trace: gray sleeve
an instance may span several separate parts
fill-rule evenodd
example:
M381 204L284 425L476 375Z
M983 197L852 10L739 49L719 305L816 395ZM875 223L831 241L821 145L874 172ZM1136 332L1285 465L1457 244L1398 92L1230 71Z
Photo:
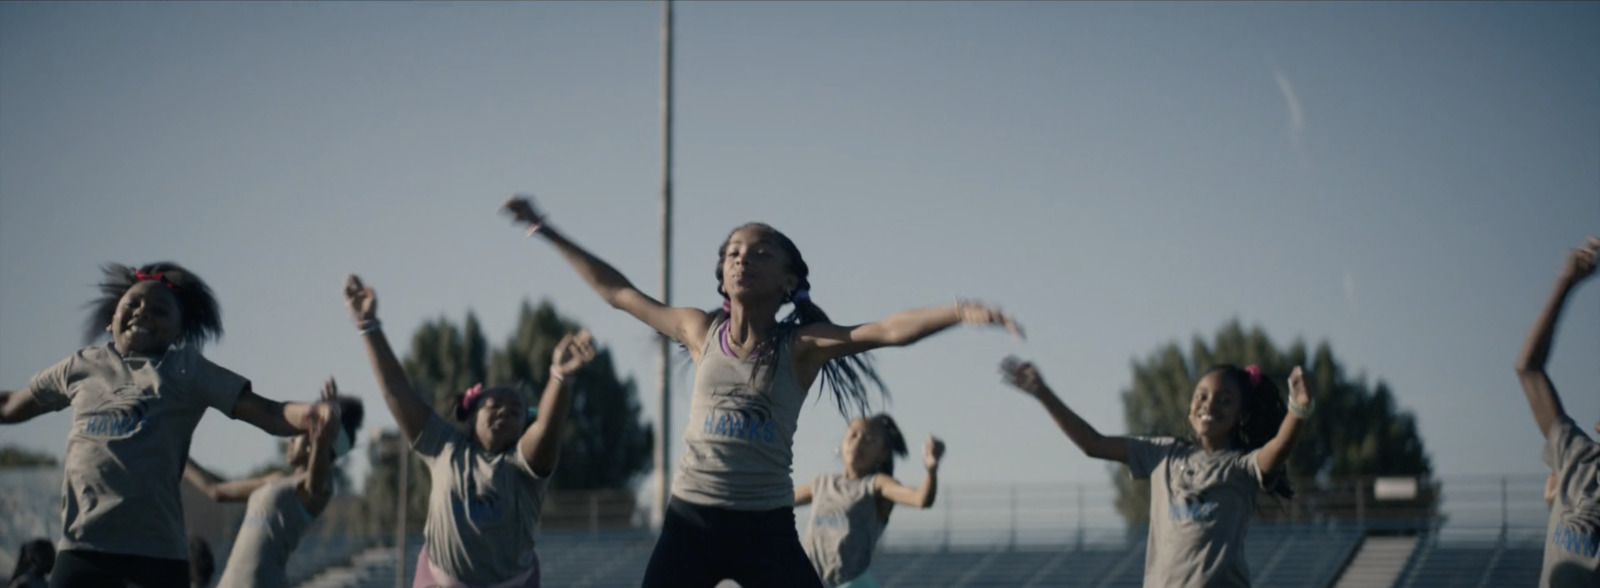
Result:
M1237 467L1248 473L1251 480L1255 483L1256 487L1266 491L1267 487L1267 482L1259 466L1259 456L1260 450L1259 448L1242 455ZM1280 473L1286 472L1287 466L1280 466Z
M197 373L191 384L195 392L204 404L232 417L234 406L239 396L249 385L249 380L208 360L202 356L197 356Z
M51 367L39 372L33 376L28 386L21 394L25 394L42 407L50 411L58 411L69 407L71 401L68 384L68 374L72 368L76 355L66 358Z
M446 451L450 445L461 442L462 434L436 414L431 414L428 419L422 431L411 444L413 451L425 459L431 465L433 460ZM520 455L520 451L515 452Z
M528 476L531 480L536 481L543 478L533 471L531 465L522 453L520 439L512 450L511 462L519 471ZM559 465L559 456L556 463L552 468L548 477L553 476L555 470Z
M1173 442L1172 438L1164 438L1126 437L1127 446L1128 468L1133 479L1147 479L1151 473L1161 462L1166 457Z
M1568 416L1563 415L1551 425L1542 453L1542 460L1559 476L1563 471L1571 469L1584 455L1595 452L1595 442L1582 432Z

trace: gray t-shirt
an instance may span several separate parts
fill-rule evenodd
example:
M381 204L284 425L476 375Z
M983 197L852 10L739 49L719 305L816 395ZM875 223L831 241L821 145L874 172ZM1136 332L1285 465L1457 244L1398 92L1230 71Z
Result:
M879 516L876 474L854 480L841 474L824 474L813 480L811 510L803 548L825 586L833 587L855 578L867 570L877 543L885 527Z
M535 566L534 535L549 481L536 475L522 454L519 442L507 451L492 454L481 448L471 437L447 424L443 419L433 414L411 446L431 470L431 489L424 533L428 557L435 566L465 584L490 584L515 577Z
M256 489L248 499L245 518L234 543L218 586L228 588L240 587L259 588L287 588L286 568L289 557L314 518L306 509L300 500L297 491L303 475L290 475L277 478Z
M1550 429L1542 454L1543 461L1551 467L1557 479L1557 491L1552 505L1545 545L1540 587L1600 586L1600 535L1600 447L1575 425L1571 419L1563 416Z
M693 504L745 511L761 511L793 506L792 455L793 437L806 392L797 381L793 363L791 342L780 344L775 370L765 390L753 390L749 384L757 363L733 357L721 346L725 318L713 321L698 365L684 437L686 444L672 487L673 496Z
M1128 437L1128 465L1134 479L1151 479L1151 493L1144 587L1153 588L1249 587L1250 582L1243 541L1262 485L1256 453L1230 450L1206 451L1197 445L1168 437L1154 438Z
M57 548L183 560L189 559L179 488L194 429L208 406L231 416L235 400L249 381L207 360L198 351L188 347L174 348L156 361L139 358L122 358L110 345L85 348L36 375L23 393L50 411L73 408L73 420L67 439L63 481L63 534Z

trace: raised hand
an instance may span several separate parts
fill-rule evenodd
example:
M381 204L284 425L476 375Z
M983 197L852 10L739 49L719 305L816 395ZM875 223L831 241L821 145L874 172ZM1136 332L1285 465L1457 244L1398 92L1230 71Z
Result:
M996 325L1005 327L1011 334L1021 340L1025 340L1025 335L1020 324L1016 323L1010 315L997 308L991 307L977 302L958 300L956 307L957 314L961 323L971 325Z
M943 442L935 437L930 435L925 443L924 450L924 460L926 469L933 470L937 468L945 450L945 446Z
M1036 395L1046 389L1044 382L1036 367L1032 364L1014 356L1008 356L1002 360L1000 368L1006 383L1032 395Z
M1288 378L1288 382L1290 390L1290 396L1294 403L1304 407L1309 407L1313 399L1312 392L1301 367L1296 366L1291 372Z
M348 313L359 328L377 320L377 301L375 292L371 287L365 286L358 276L351 274L347 276L344 288L344 293Z
M1600 255L1600 237L1590 237L1579 247L1569 253L1563 265L1561 277L1567 284L1574 285L1596 272L1597 255Z
M586 329L576 333L569 333L558 343L552 356L551 371L553 376L564 379L572 375L595 357L591 333Z
M514 220L527 226L526 234L531 236L541 228L545 220L545 216L534 207L531 196L517 195L507 201L502 207L502 211L512 216Z
M331 376L325 383L321 391L320 397L321 401L313 414L314 415L309 432L313 436L327 442L332 442L341 419L341 407L337 400L337 385Z

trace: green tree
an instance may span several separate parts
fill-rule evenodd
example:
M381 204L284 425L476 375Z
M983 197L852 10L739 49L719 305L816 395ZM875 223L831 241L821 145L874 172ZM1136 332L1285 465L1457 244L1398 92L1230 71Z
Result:
M1193 389L1199 377L1215 365L1258 365L1278 386L1280 393L1287 393L1286 377L1294 366L1304 366L1316 395L1316 411L1288 461L1288 472L1298 485L1317 484L1349 476L1394 476L1431 474L1431 463L1418 432L1414 416L1396 407L1393 393L1382 379L1369 386L1365 375L1349 377L1325 341L1309 354L1304 342L1297 340L1281 351L1258 326L1245 331L1236 319L1223 326L1210 344L1198 337L1191 341L1187 355L1176 341L1160 347L1143 359L1132 362L1133 386L1122 392L1127 435L1192 437L1187 417ZM1133 481L1122 466L1113 468L1113 480L1117 489L1116 508L1131 526L1149 522L1149 481Z
M56 458L46 453L32 451L24 448L12 446L0 447L0 469L45 466L54 466L58 464Z
M561 316L547 300L536 306L524 301L514 330L502 348L491 349L475 314L469 312L461 327L442 317L423 324L413 335L409 351L402 361L411 383L440 416L466 431L466 426L453 420L452 396L476 383L517 388L531 407L537 405L547 379L551 352L564 334L582 328L577 322ZM598 345L596 358L575 376L573 399L564 432L560 462L551 481L552 488L577 490L626 488L651 465L652 428L642 421L634 379L619 379L609 350ZM365 485L367 532L392 534L399 464L394 454L376 443L368 449L372 466ZM411 527L424 518L430 485L421 462L411 456L407 517Z

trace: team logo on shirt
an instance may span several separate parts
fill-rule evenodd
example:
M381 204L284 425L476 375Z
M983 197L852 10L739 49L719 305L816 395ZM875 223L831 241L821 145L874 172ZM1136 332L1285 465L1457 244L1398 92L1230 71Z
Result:
M1566 552L1587 558L1600 558L1600 530L1600 503L1593 500L1583 500L1574 506L1571 512L1565 514L1552 530L1549 539L1551 545Z
M747 384L715 390L711 394L712 409L705 419L702 430L703 434L734 438L770 444L776 442L776 424L773 419L770 401L765 394L752 392Z
M148 404L152 398L141 389L133 386L121 386L106 394L99 394L88 396L93 404L83 407L82 426L82 433L89 436L108 438L121 438L130 436L140 431L149 417Z

